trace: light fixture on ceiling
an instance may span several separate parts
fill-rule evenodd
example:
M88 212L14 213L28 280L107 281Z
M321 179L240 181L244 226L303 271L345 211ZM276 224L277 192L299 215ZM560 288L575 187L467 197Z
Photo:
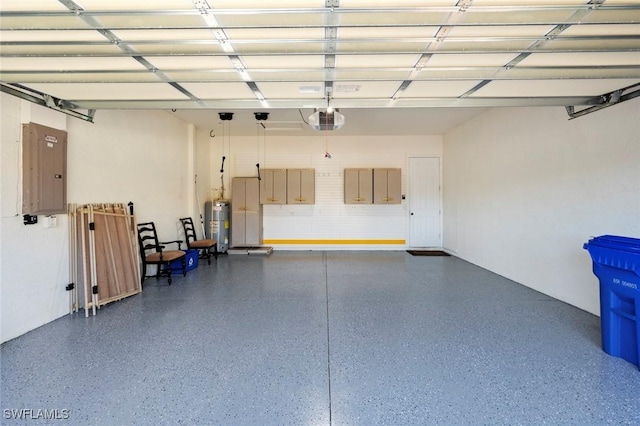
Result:
M219 115L220 120L225 121L229 121L233 119L233 113L227 112L220 112Z
M309 125L316 130L337 130L343 127L345 123L345 117L338 109L334 109L331 111L328 109L324 111L316 109L308 118Z
M308 118L308 122L311 127L316 130L338 130L344 126L345 122L345 116L336 108L330 107L329 98L327 98L327 107L324 111L320 109L315 109L313 113Z
M299 93L306 94L315 94L320 93L322 89L319 85L302 85L304 86L299 86Z
M269 113L267 112L254 112L255 119L259 121L264 121L268 119L269 115Z

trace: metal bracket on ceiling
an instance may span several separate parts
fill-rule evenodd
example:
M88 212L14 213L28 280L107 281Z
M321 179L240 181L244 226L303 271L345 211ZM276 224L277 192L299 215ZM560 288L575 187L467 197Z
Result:
M325 73L324 94L328 99L333 93L333 80L335 79L336 51L336 41L338 36L337 19L336 15L330 15L324 28L325 44L324 67ZM325 0L325 8L329 8L333 11L336 8L340 7L340 0Z
M437 45L443 42L449 34L453 28L452 23L456 23L462 17L457 14L449 14L445 21L437 30L434 35L434 41L429 43L409 74L408 78L403 81L390 98L391 103L394 103L401 95L413 82L417 76L431 59L433 55L432 51L438 49ZM463 13L467 11L474 0L458 0L456 4L458 8L458 12Z
M594 98L586 104L592 105L576 111L576 106L571 105L565 107L570 120L592 113L597 111L620 103L640 96L640 83L639 83L604 94Z
M466 12L469 8L470 7L473 0L459 0L456 5L458 8L459 6L459 12Z
M80 112L74 109L77 107L68 101L16 84L0 83L0 91L17 97L24 100L43 106L76 118L92 123L96 110L94 109L88 109L86 114Z
M587 5L591 6L590 9L593 10L600 8L600 6L604 4L606 0L591 0L587 2Z

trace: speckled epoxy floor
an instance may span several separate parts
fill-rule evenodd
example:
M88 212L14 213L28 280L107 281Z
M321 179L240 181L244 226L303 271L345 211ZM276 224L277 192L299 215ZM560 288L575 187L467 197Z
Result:
M376 425L445 425L640 424L640 370L622 359L607 356L600 348L600 319L453 257L415 257L403 252L275 252L270 257L237 255L220 257L216 265L201 265L185 278L178 276L171 287L147 279L143 294L103 307L96 317L66 316L1 346L1 392L2 424L189 425ZM10 410L31 409L33 418L40 410L57 410L59 420L14 420Z

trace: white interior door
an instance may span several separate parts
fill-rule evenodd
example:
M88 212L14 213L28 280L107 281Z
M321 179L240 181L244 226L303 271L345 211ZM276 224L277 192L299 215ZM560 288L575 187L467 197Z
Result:
M409 162L409 204L410 216L409 247L442 247L441 228L440 158L434 157L410 157Z

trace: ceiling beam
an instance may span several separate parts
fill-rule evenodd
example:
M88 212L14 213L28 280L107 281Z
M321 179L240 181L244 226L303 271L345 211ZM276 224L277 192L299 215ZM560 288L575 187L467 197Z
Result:
M495 75L488 79L482 81L462 95L463 98L471 96L476 92L490 83L495 80L496 77L502 73L507 73L521 62L532 54L531 52L522 52L511 60L500 69L496 71ZM561 24L554 27L549 31L545 35L542 39L538 39L529 46L529 50L535 52L549 43L549 42L560 39L560 34L572 26L568 24ZM588 9L576 9L572 14L570 19L582 20L594 9L590 8ZM605 0L589 0L588 4L594 8L601 7Z
M241 9L225 8L215 9L215 15L236 16L262 14L311 15L348 14L381 14L404 13L453 13L461 11L461 6L410 6L408 7L379 7L371 8L363 7L359 8L355 7L347 8L342 7L332 10L326 7L320 8L245 8ZM88 10L80 8L74 9L68 11L54 10L13 10L0 12L0 18L13 17L57 17L80 16L169 16L175 15L194 16L202 14L198 9L127 9L105 10ZM515 12L524 12L528 13L573 10L629 11L634 10L640 10L640 5L636 3L608 4L600 4L589 3L585 4L538 4L516 5L471 5L464 8L465 13L511 14ZM325 2L335 2L338 0L325 0ZM64 4L69 0L59 0Z
M591 105L598 100L592 96L564 96L560 97L471 97L462 99L455 97L427 98L403 98L395 101L393 107L416 108L478 107L509 107L532 106L553 106L564 107L568 105ZM77 108L108 109L217 109L249 109L262 108L260 101L256 99L200 99L199 103L182 99L146 100L124 99L102 100L71 100L67 101ZM276 109L303 109L326 108L326 99L269 99L269 108ZM385 98L349 99L333 98L332 107L344 109L353 108L390 108L390 100Z
M516 67L505 73L495 74L499 67L492 66L482 67L447 67L425 68L412 81L471 81L491 79L496 81L531 80L543 81L556 80L613 79L640 79L640 66L632 65L615 65L603 67L595 66L573 67L569 66L533 67ZM168 81L150 80L145 76L154 75L154 71L146 70L10 70L2 72L2 82L41 83L120 83L124 84L139 83L225 83L241 81L231 77L238 73L233 69L216 70L186 69L173 69L166 72L170 75L180 74L178 77L167 77ZM318 70L306 68L290 68L286 69L251 69L251 83L271 82L282 83L332 82L336 84L353 81L356 72L358 82L384 82L399 81L391 73L399 74L412 72L413 68L370 69L366 68L343 68L327 73L324 77L318 78ZM287 77L278 76L278 73L288 73Z
M220 45L233 66L233 71L238 74L263 107L269 107L260 89L252 77L243 60L237 53L235 47L235 40L230 39L223 28L219 28L211 31L215 38L214 43ZM209 4L207 0L192 0L194 7L199 13L206 25L218 26L218 21L216 17L218 9L213 9ZM174 43L172 40L170 43ZM178 44L177 40L175 43Z
M335 74L336 62L336 57L335 53L337 49L338 30L337 26L339 22L338 16L335 12L340 6L340 0L325 0L325 8L332 13L326 15L325 20L323 47L324 54L323 65L325 78L323 90L323 94L327 101L326 107L329 107L330 100L333 95Z
M462 47L458 49L441 49L437 51L437 55L467 55L471 54L478 55L532 53L559 54L576 53L610 53L640 52L640 46L626 46L596 47L582 47L557 49L543 48L532 50L530 48L518 49L507 48L469 49ZM0 51L0 57L9 58L21 57L30 58L87 57L100 58L123 57L129 57L132 55L124 52L83 52L79 53L63 52L56 53L27 51L16 53L6 47ZM334 52L335 56L389 55L422 54L424 50L409 49L403 50L370 50L360 49L356 51L344 51ZM146 51L143 56L148 57L160 56L165 57L212 57L229 56L224 52L170 52L162 51L156 52ZM283 51L272 51L239 51L236 55L245 56L283 56ZM287 51L286 56L306 56L323 55L323 52L303 51Z
M23 22L18 26L6 21L2 23L2 29L16 32L47 31L88 31L100 29L115 31L129 30L146 31L163 30L163 31L204 29L213 30L227 29L232 30L255 29L323 29L326 25L305 23L303 24L287 23L267 24L261 23L241 25L236 24L223 26L217 25L156 25L124 26L103 25L89 30L85 28L62 26L42 26L38 20L30 21L29 27ZM551 20L523 22L499 21L467 21L449 25L455 27L511 27L515 25L523 27L540 26L553 26L565 24L582 26L635 24L640 23L640 19L603 19L593 18L585 23L577 20L565 20L561 21ZM441 23L421 23L399 22L397 23L368 23L364 24L352 23L341 23L336 26L339 28L435 28L440 27Z
M411 85L421 72L427 66L433 55L441 47L441 43L445 40L452 27L451 25L462 20L462 16L472 4L473 0L458 0L456 4L457 11L449 13L445 19L443 24L437 30L434 37L430 40L426 42L425 51L416 62L413 69L408 73L408 77L400 83L396 91L391 97L392 101L395 102Z
M129 39L125 42L129 45L164 45L168 44L179 45L220 45L231 42L235 45L250 44L276 44L280 45L297 44L317 44L325 46L324 51L328 53L335 52L339 44L354 43L364 44L371 43L443 43L477 43L510 42L518 41L546 43L552 40L559 41L640 41L640 35L634 34L579 36L554 36L547 34L540 36L485 36L463 37L446 37L446 41L443 36L406 38L396 37L342 38L326 35L324 39L318 38L294 39L290 38L284 39L236 39L223 41L211 39ZM48 40L0 41L0 46L41 46L45 47L56 46L109 46L121 43L123 41L110 39L105 41L97 40ZM325 30L336 34L338 27L327 27ZM537 45L530 48L535 51ZM640 49L640 45L636 48Z
M118 37L113 32L106 30L98 29L97 31L108 40L112 44L116 45L118 49L138 62L160 80L170 85L196 103L198 101L197 97L179 84L170 80L163 72L159 70L133 49L126 43ZM72 0L59 0L59 2L69 9L73 14L78 14L84 10ZM92 28L100 24L90 15L84 15L80 14L80 19Z

